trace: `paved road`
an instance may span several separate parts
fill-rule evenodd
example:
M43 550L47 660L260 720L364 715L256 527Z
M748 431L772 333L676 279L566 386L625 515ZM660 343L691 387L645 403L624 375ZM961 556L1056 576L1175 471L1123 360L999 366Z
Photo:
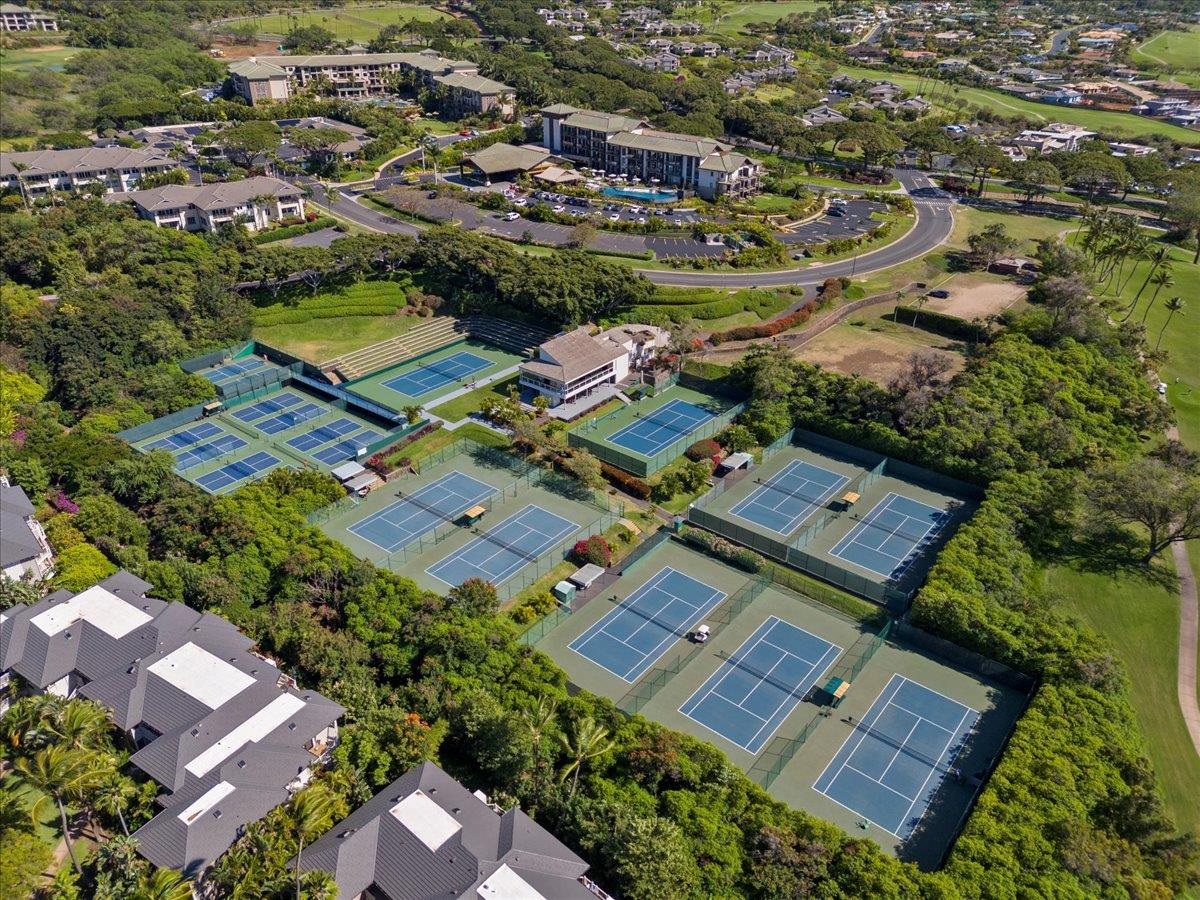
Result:
M1064 52L1068 45L1072 34L1079 26L1073 26L1055 33L1052 38L1050 52L1053 54Z
M947 194L939 189L922 173L909 170L898 170L897 176L917 206L917 220L912 229L894 243L851 259L825 264L817 264L806 268L756 273L700 272L637 270L649 280L659 284L699 287L775 287L793 285L816 285L830 277L868 274L921 256L933 250L948 238L953 227L952 203Z
M898 169L896 176L917 207L917 220L912 229L894 243L847 260L793 269L754 273L705 272L635 269L650 281L668 285L737 288L820 284L825 278L867 274L913 259L933 250L947 239L953 227L952 199L920 171ZM460 220L463 226L516 241L527 231L539 242L558 245L569 239L570 227L521 219L509 222L466 203L438 200L448 217ZM725 247L711 247L689 238L655 237L599 232L593 245L597 250L640 254L648 247L662 254L706 256L723 254ZM333 212L368 229L390 233L420 234L418 227L362 205L354 195L341 192L333 202ZM864 201L854 201L845 218L823 217L831 236L856 233L868 227L861 211L854 209ZM806 226L787 242L803 242L818 236L819 230Z

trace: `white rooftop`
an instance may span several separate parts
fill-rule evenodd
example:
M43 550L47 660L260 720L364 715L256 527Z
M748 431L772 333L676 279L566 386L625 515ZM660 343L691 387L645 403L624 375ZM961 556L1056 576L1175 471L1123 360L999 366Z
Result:
M178 814L179 819L189 826L198 818L206 813L218 804L223 799L235 790L235 786L223 781L211 788Z
M476 892L478 897L482 900L546 900L543 895L534 888L507 865L503 864L479 886Z
M260 741L281 725L304 706L304 700L291 694L284 693L201 753L185 766L187 771L198 777L202 777L246 744Z
M461 825L457 820L421 790L416 790L392 807L389 812L395 818L430 850L435 852L448 840L460 831Z
M81 620L85 621L114 638L121 638L152 619L149 614L116 596L98 584L60 603L33 617L29 623L48 635L55 635Z
M147 670L212 709L216 709L254 683L255 678L190 641L149 666Z

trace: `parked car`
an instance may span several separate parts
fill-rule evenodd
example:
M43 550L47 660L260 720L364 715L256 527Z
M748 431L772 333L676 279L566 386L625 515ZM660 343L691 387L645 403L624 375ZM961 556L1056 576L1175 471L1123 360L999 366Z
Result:
M524 207L528 205L528 200L524 198L520 198L514 201L513 201L516 206L520 207Z
M468 129L463 129L458 132L458 135L464 137L469 137L473 135L472 130Z
M937 289L929 291L928 296L934 298L945 299L950 297L950 292L945 289Z
M553 212L557 213L561 213L565 211L565 206L561 204L556 204L553 208Z
M615 222L620 220L620 214L614 213L609 215L609 220Z
M514 221L520 218L520 214L514 211L510 211L503 216L504 221Z

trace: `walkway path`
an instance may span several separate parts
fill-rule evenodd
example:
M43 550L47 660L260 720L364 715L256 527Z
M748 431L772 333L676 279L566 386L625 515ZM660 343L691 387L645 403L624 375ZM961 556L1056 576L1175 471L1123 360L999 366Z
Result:
M1200 704L1197 699L1197 650L1200 637L1200 600L1198 596L1196 575L1191 566L1185 542L1176 542L1171 545L1173 559L1180 584L1180 619L1177 674L1177 688L1178 700L1185 723L1197 754L1200 755ZM1179 440L1178 429L1174 425L1167 431L1170 439Z

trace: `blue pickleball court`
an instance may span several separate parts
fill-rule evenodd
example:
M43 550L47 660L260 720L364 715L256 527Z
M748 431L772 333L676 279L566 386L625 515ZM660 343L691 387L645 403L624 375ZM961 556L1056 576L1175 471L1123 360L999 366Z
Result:
M784 722L809 690L840 654L841 648L775 616L770 616L679 709L682 714L755 756Z
M896 673L853 730L814 785L815 790L903 840L908 838L928 809L943 779L957 775L952 765L980 718L976 710Z
M383 382L383 386L409 397L416 398L432 392L492 366L490 361L467 351L461 351L448 357L423 364L417 368L394 377Z
M240 460L236 460L220 468L196 478L196 483L209 492L214 493L227 489L240 482L251 478L279 464L280 460L270 453L262 451Z
M573 651L629 683L636 682L674 642L683 637L689 627L698 623L726 598L724 592L666 566L568 645Z

